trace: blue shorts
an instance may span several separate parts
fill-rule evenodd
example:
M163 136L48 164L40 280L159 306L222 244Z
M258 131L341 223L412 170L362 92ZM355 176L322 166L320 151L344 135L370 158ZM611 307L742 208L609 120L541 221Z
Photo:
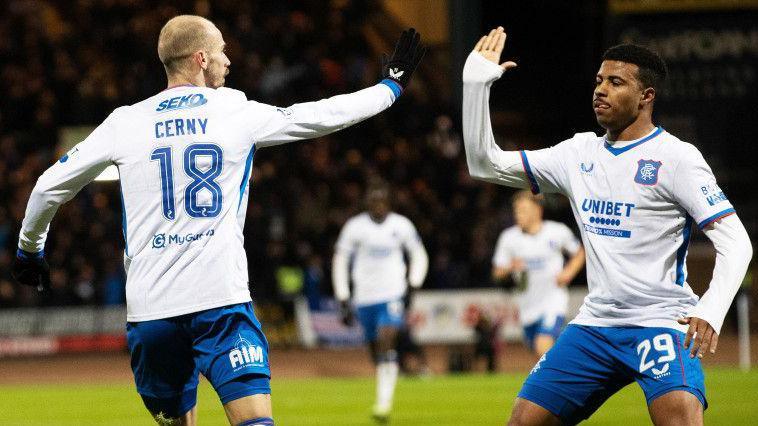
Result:
M393 327L398 328L402 327L404 315L403 314L404 308L402 300L398 299L393 301L361 306L357 308L357 316L364 330L364 336L367 341L374 341L377 337L379 328L384 327Z
M252 304L247 302L164 319L127 323L127 341L131 356L131 364L138 392L149 410L155 414L161 412L170 417L179 417L196 405L198 373L202 373L214 387L223 404L245 396L260 394L270 394L270 373L267 341L254 314Z
M566 424L574 424L586 419L612 395L633 381L637 382L644 392L648 405L656 398L674 390L683 390L694 394L706 409L704 377L699 358L689 358L689 353L683 346L685 333L669 328L623 327L597 327L569 325L561 335L554 346L537 363L526 380L518 396L541 406L556 415Z
M530 349L534 350L534 344L535 338L539 335L548 335L553 337L553 339L557 339L562 331L565 321L564 316L546 315L541 317L536 321L523 326L523 331L525 342Z

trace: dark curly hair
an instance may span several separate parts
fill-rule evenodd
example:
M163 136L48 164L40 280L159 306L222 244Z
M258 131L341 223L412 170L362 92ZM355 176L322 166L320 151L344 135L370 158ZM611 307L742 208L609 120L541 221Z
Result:
M664 61L655 51L639 45L631 44L622 44L611 47L607 50L602 57L603 61L608 60L619 61L634 64L639 67L638 77L644 88L651 87L659 91L668 74L668 70Z

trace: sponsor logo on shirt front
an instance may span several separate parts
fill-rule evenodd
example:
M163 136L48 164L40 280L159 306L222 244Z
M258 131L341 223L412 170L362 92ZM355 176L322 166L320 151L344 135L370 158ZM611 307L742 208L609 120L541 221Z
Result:
M366 249L366 253L367 253L369 257L378 258L383 258L391 255L393 250L392 247L385 246L379 245L368 245Z
M588 219L589 224L583 222L584 231L603 236L622 238L631 238L631 231L619 228L624 224L624 220L630 217L632 212L635 208L635 204L622 201L608 200L601 200L585 198L581 204L582 211L590 215Z
M201 240L207 237L211 237L215 234L215 230L209 228L209 230L197 233L179 234L171 234L167 235L164 233L155 234L152 239L152 249L162 249L171 246L180 246L193 243Z

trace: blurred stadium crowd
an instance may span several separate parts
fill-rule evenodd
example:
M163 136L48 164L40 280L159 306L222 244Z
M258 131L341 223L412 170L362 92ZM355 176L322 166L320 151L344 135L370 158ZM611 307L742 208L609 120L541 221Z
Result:
M63 206L53 222L46 249L52 269L52 293L43 297L11 283L9 268L28 196L38 176L57 159L58 130L65 126L99 124L115 107L136 102L165 89L165 75L154 48L159 30L168 18L179 13L195 13L211 17L223 32L232 64L227 86L245 91L249 99L282 106L356 90L375 83L379 75L378 60L359 25L372 13L371 2L332 1L276 2L242 2L226 1L164 2L157 8L149 0L65 1L10 1L0 6L0 145L4 158L0 165L0 307L123 303L121 208L117 182L96 182L86 187L75 199ZM332 136L256 152L245 234L253 295L255 300L284 300L303 290L314 300L331 291L329 271L333 243L345 219L362 210L362 191L367 181L379 176L393 184L395 209L413 219L430 254L430 270L425 287L453 288L489 285L491 250L498 232L509 223L508 192L474 182L467 172L460 134L446 100L423 88L423 77L418 86L412 86L393 108L378 117Z

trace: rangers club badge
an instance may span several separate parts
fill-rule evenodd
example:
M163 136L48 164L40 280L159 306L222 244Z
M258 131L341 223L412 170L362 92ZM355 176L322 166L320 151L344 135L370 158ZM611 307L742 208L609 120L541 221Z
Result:
M649 186L657 184L658 178L658 172L662 164L662 161L648 160L638 160L638 168L634 180L635 182L640 184Z

